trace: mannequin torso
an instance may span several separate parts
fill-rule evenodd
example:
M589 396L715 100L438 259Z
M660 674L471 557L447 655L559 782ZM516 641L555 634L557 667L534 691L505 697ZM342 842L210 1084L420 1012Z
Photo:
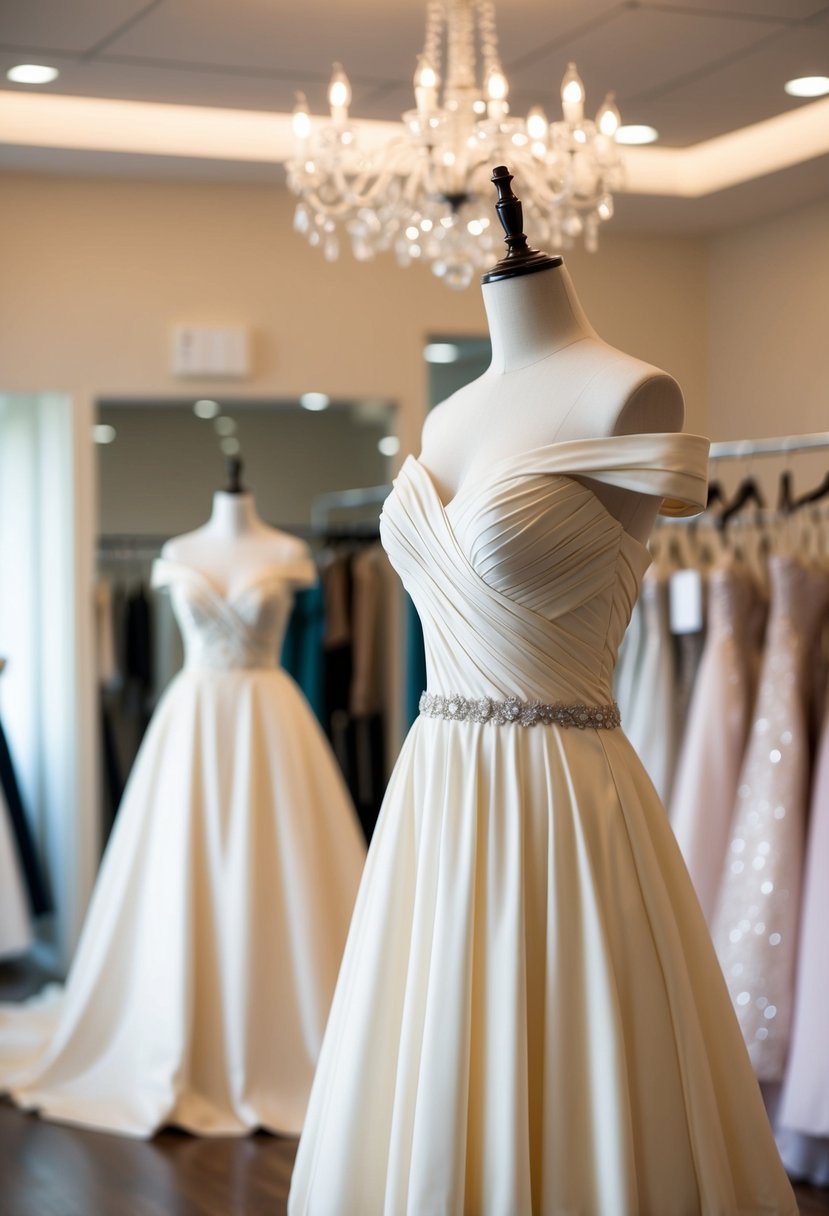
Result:
M211 517L207 523L194 531L168 540L162 550L163 558L194 568L207 577L220 594L231 597L253 578L274 567L296 567L297 577L289 580L301 584L314 581L314 569L310 551L304 542L265 524L257 514L252 495L248 492L234 493L219 491L214 494Z
M421 458L446 504L466 481L481 477L495 461L565 440L624 434L681 430L685 410L679 385L665 373L604 343L592 328L576 296L564 265L485 284L483 291L493 349L492 365L479 379L461 389L431 413L424 428ZM639 540L647 539L659 507L658 499L591 481L590 488L620 523Z

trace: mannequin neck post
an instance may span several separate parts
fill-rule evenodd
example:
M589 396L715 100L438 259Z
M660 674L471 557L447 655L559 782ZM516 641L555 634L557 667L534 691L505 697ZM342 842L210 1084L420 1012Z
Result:
M234 538L258 532L265 527L257 513L252 495L248 492L234 493L223 491L214 492L212 511L208 526L211 533L218 538Z

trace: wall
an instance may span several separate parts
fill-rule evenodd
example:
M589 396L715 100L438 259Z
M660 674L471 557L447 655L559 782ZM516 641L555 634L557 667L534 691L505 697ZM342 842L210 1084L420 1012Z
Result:
M224 484L224 462L211 421L198 419L187 406L104 406L98 408L98 420L116 427L116 441L98 448L99 504L99 534L166 537L188 531L202 524L210 512L212 492ZM243 462L242 482L254 490L259 515L272 525L309 530L313 499L333 491L388 483L390 460L379 453L377 442L395 429L394 411L384 410L385 423L343 405L316 412L295 408L240 407L230 404L223 411L237 422Z
M0 293L0 389L24 391L49 387L86 397L193 394L215 396L223 390L292 397L312 388L350 399L381 397L399 402L402 454L417 447L427 396L427 377L420 351L427 335L484 333L485 321L478 289L455 294L437 282L424 266L401 272L389 256L358 265L347 254L332 266L291 231L293 199L284 191L271 185L67 178L42 175L0 174L0 230L3 234L3 284ZM674 373L687 393L690 425L700 427L705 419L705 271L700 240L609 233L597 257L575 251L567 260L596 329L609 341ZM255 331L255 374L245 384L175 381L168 372L168 331L171 323L247 322Z
M829 198L763 222L724 232L710 242L708 253L708 372L709 432L714 439L788 435L829 429ZM793 467L797 495L821 481L827 465L826 453L812 457L798 457ZM755 472L761 473L771 489L778 473L789 461L784 458L767 460ZM739 467L729 470L732 481L745 471Z

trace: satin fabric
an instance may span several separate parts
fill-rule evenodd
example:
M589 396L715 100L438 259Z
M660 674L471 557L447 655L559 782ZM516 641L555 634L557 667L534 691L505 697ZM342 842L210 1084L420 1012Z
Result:
M712 569L708 582L708 631L689 711L689 716L678 764L670 812L671 822L708 925L714 921L729 844L735 800L749 726L753 699L754 655L747 625L755 595L749 575L731 562Z
M228 600L202 574L174 563L160 562L155 567L155 585L169 585L186 643L186 667L165 691L138 755L98 877L81 938L65 989L52 989L24 1006L0 1006L0 1084L20 1104L50 1118L143 1137L170 1123L200 1134L236 1135L260 1126L291 1135L300 1130L364 857L361 835L333 757L308 706L290 677L274 665L296 583L307 578L308 570L278 567L249 582Z
M796 1212L705 926L663 808L623 732L486 724L419 717L407 739L389 786L363 877L297 1157L289 1203L291 1216L524 1216L673 1216ZM697 510L704 500L707 441L693 436L658 435L566 442L500 463L444 506L425 466L410 457L382 511L382 539L424 623L430 693L599 704L609 701L616 653L649 558L576 475L669 497L672 512Z

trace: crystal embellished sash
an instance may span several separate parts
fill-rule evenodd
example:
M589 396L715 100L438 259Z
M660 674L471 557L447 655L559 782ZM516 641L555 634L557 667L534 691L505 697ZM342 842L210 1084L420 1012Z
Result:
M426 716L455 721L463 721L496 725L515 724L528 727L540 724L582 729L614 729L621 725L619 707L614 703L595 706L576 704L529 702L514 698L499 700L488 698L466 698L458 694L444 696L423 692L419 704L420 713Z

